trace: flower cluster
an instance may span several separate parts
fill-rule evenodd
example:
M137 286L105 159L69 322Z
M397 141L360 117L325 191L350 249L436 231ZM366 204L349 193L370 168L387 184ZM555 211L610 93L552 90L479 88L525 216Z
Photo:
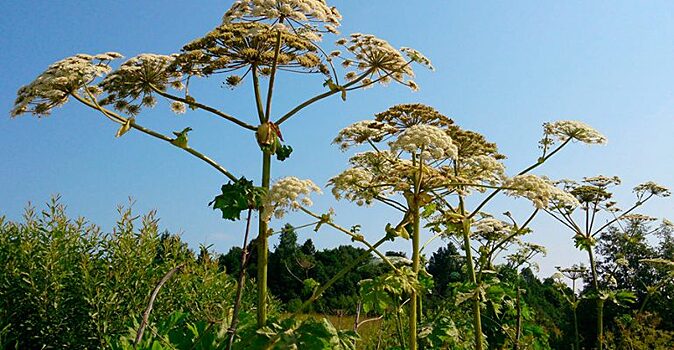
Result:
M267 19L277 23L285 21L291 25L298 24L302 27L308 27L313 28L313 23L319 22L324 24L324 28L329 32L337 33L336 29L340 24L342 17L335 7L328 7L324 0L236 0L223 17L223 23L228 24L239 20L243 21L256 22Z
M621 215L620 219L630 222L639 223L643 223L655 221L658 219L656 218L642 214L635 213L631 214Z
M387 135L391 135L397 132L397 128L384 123L372 120L364 120L351 124L340 131L332 142L339 145L340 149L344 151L353 146L361 144L369 141L374 142L381 142Z
M338 199L345 198L360 205L371 205L374 199L387 197L395 193L409 193L413 191L415 180L419 172L419 166L413 164L410 160L397 158L395 154L389 151L371 152L356 153L350 160L352 167L329 180L329 184L332 188L333 195ZM441 186L448 181L438 169L425 165L421 169L421 190L436 188Z
M295 177L287 177L279 180L272 186L265 199L264 207L265 217L262 219L270 220L272 215L280 220L288 211L293 211L297 210L302 206L309 206L313 204L309 196L313 192L320 194L322 193L321 189L311 180L301 180Z
M366 204L371 205L375 198L381 195L383 188L375 187L371 187L374 175L362 168L354 168L347 169L338 175L329 180L329 185L332 186L332 194L337 200L344 198L361 206Z
M418 51L412 48L404 47L403 47L399 50L402 52L412 61L420 64L424 66L432 71L435 69L428 58Z
M669 189L654 182L650 181L645 183L644 183L637 186L633 189L633 193L634 191L640 199L645 195L652 195L662 197L667 197L671 195L671 193Z
M255 65L261 75L269 75L274 61L276 40L275 34L270 30L270 25L262 23L234 23L221 25L205 35L185 45L180 54L176 56L172 69L188 75L201 76L207 76L217 73L226 73ZM301 71L328 73L328 68L317 54L317 48L307 39L295 34L283 32L280 49L277 60L277 68L283 70L303 70ZM242 80L237 76L232 76L228 80L229 85L236 86Z
M385 111L375 114L375 120L389 125L396 128L397 130L402 131L414 125L422 124L435 126L448 129L455 126L453 120L445 116L432 107L417 103L415 104L402 104L391 107Z
M490 217L486 217L472 224L473 228L473 232L479 236L484 240L489 241L496 241L505 237L509 234L514 230L513 226L507 223L497 219Z
M116 110L132 115L138 114L142 106L153 107L156 103L156 99L152 96L154 92L153 87L164 92L168 86L178 89L182 89L183 85L181 81L182 74L168 70L174 60L174 56L154 54L141 54L130 59L123 63L118 69L111 73L100 83L100 87L108 94L100 103L104 105L113 105Z
M475 156L461 159L459 174L457 181L465 183L476 183L487 184L493 186L498 186L505 178L505 166L492 156L484 155L477 155ZM485 189L484 187L476 187L476 190L483 193Z
M579 204L578 200L570 194L554 186L549 180L530 174L518 175L505 181L504 185L507 189L508 194L512 196L517 196L524 197L532 201L535 207L539 209L544 209L552 207L557 208L576 208Z
M343 58L342 65L346 68L355 65L357 69L368 76L362 80L362 85L367 86L377 82L384 84L395 81L407 86L414 90L418 89L417 83L409 79L414 77L414 73L410 65L411 61L408 62L403 55L386 41L372 35L356 33L351 35L349 40L345 39L341 39L336 42L337 46L342 46L355 58ZM346 80L355 80L358 76L357 72L352 71L346 74Z
M592 177L584 177L583 182L590 184L594 186L604 188L613 185L621 185L621 179L617 176L609 177L601 175Z
M557 121L544 124L544 131L546 135L553 136L563 142L569 139L574 139L587 144L606 144L607 140L606 137L590 126L580 121Z
M457 154L457 148L453 143L451 137L443 130L435 126L419 124L420 125L414 125L405 130L399 135L397 139L389 144L393 152L405 151L415 155L420 155L424 159L437 159L456 158Z
M51 65L31 83L19 89L17 95L11 115L16 116L27 112L40 116L48 115L52 109L66 103L70 94L90 84L93 80L110 72L109 61L122 57L120 53L112 52L94 55L80 54L55 62ZM98 93L96 88L89 91Z

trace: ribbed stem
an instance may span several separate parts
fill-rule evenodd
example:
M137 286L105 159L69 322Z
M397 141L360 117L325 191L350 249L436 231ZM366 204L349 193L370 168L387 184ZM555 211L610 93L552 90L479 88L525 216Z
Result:
M474 284L475 288L479 288L477 281L473 262L472 253L470 242L470 220L466 218L463 222L463 228L464 248L466 252L466 260L470 281ZM473 322L475 337L475 350L483 350L482 335L481 313L480 308L480 300L479 293L476 293L473 299L473 314L474 318Z
M267 289L267 275L268 253L268 239L267 235L268 227L268 223L265 219L266 214L262 208L260 211L259 220L257 244L258 253L257 266L258 309L257 310L257 320L258 328L262 327L266 324L267 316L266 304L268 292ZM270 187L271 159L271 155L268 151L263 151L262 181L261 186L268 191Z
M418 279L418 273L420 269L420 254L419 250L420 236L420 215L418 203L416 199L414 199L410 209L412 213L413 221L413 227L412 242L413 246L412 255L412 268ZM410 299L409 342L409 346L410 350L417 350L417 324L419 308L418 307L419 297L415 290L411 294Z

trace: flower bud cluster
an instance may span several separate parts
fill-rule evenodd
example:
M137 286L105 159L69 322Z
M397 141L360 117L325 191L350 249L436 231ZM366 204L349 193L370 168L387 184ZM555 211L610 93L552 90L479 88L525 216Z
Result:
M138 114L142 106L152 107L157 103L153 96L154 91L152 86L164 92L168 86L178 89L183 89L182 74L169 69L176 56L153 54L146 53L134 57L123 63L120 67L110 74L101 82L100 87L108 94L100 103L104 105L113 105L115 109L133 115ZM172 109L177 109L172 105Z
M414 77L414 72L410 66L410 62L417 60L424 62L426 61L430 62L419 53L415 53L415 57L408 62L403 55L386 41L369 34L354 33L350 35L350 39L339 39L336 44L345 48L353 57L344 59L341 65L347 68L354 64L359 71L368 73L368 77L362 80L363 85L373 84L375 80L383 84L387 84L392 81L396 81L415 90L419 89L417 85L413 80L405 80ZM353 80L359 75L354 72L349 72L345 75L347 80ZM411 49L406 49L410 52Z
M238 20L256 22L265 19L276 21L283 19L287 22L296 22L303 26L308 26L318 22L323 23L326 30L332 32L336 32L336 27L339 27L342 17L335 7L329 7L324 0L236 0L223 17L223 23L227 24Z
M478 155L461 159L461 167L459 170L460 182L467 182L487 184L493 186L499 186L506 177L505 172L505 166L499 161L492 156L484 155ZM479 192L484 192L487 188L481 187L474 188Z
M286 177L277 181L270 189L264 204L265 220L270 220L272 215L278 219L283 218L288 211L295 211L304 206L311 206L313 203L309 197L311 193L315 193L322 194L321 190L315 183L310 180L302 180L295 177Z
M539 209L546 209L552 207L563 207L574 208L580 205L575 197L555 186L547 179L530 174L518 175L505 181L504 185L508 188L507 193L512 196L523 197L528 199L533 202L534 206Z
M359 145L368 141L375 142L381 142L387 135L391 135L398 131L397 128L384 123L372 120L364 120L351 124L340 131L333 141L333 143L339 145L340 149L344 151L355 145Z
M457 158L457 148L453 143L451 137L443 130L436 126L419 124L411 126L400 134L397 139L389 144L393 152L404 151L417 155L421 155L422 159L434 159Z
M86 86L98 77L108 74L111 70L109 63L112 59L122 58L121 54L114 52L109 52L97 55L79 54L56 62L51 65L31 83L19 89L17 95L11 115L15 116L29 112L39 116L48 115L52 109L66 103L69 95Z
M667 197L671 195L671 193L669 189L654 182L650 181L639 185L632 190L640 197L644 195L653 195L661 197Z
M565 120L566 121L559 121L547 123L544 124L544 131L546 135L554 136L559 140L563 142L569 139L574 139L587 144L606 144L607 140L606 137L590 126L582 122Z

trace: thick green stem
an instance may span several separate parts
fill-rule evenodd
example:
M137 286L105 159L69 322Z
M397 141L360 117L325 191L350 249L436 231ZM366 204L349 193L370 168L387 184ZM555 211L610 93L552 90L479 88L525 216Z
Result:
M267 299L267 275L268 253L268 238L267 234L268 228L268 223L265 218L266 214L264 209L260 209L257 244L258 253L257 268L258 307L257 314L257 323L259 328L263 327L266 323L267 317L266 303ZM263 151L263 162L261 186L267 191L269 191L270 185L271 163L271 155L268 151Z
M516 320L516 329L514 349L519 350L520 348L519 344L520 344L522 325L522 317L521 296L521 292L519 284L520 277L518 272L516 286L516 307L517 311Z
M470 240L470 219L463 219L463 229L464 247L466 254L466 261L469 277L475 288L479 288L476 277L473 261ZM480 308L480 294L476 291L475 295L473 298L473 307L475 342L475 350L483 350L482 335L481 313Z
M573 306L574 331L575 341L575 348L576 350L580 350L580 344L578 327L577 312L577 308Z
M573 302L573 308L574 328L575 346L575 350L580 350L580 344L578 327L577 312L577 298L575 292L576 291L575 287L575 283L576 279L575 278L572 280Z
M420 213L417 199L416 198L412 201L410 210L413 218L413 229L412 242L413 246L412 255L412 267L417 279L420 268L420 253L419 249L420 241ZM417 324L419 308L418 307L419 297L416 291L411 292L410 300L409 341L409 346L410 350L417 350Z
M603 350L603 310L604 302L601 298L600 295L598 277L594 255L591 247L587 249L590 261L593 280L593 285L595 290L597 301L597 342L598 350Z

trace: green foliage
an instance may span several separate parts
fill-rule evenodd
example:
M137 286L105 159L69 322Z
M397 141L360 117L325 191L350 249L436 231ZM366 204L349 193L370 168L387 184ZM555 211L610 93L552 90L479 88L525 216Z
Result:
M313 318L308 318L302 322L294 318L288 318L278 322L272 320L264 327L249 335L242 336L242 341L234 345L234 349L249 349L254 350L259 349L282 350L288 349L345 350L355 350L358 338L357 334L352 331L347 331L337 330L327 319L323 318L317 320Z
M276 156L277 160L282 161L288 159L293 151L292 147L288 145L281 145L276 151Z
M150 317L151 321L164 318L176 310L189 311L191 320L204 319L218 320L225 317L233 296L234 282L218 269L216 262L198 261L178 236L158 233L158 221L152 212L140 219L127 208L119 208L120 217L111 234L104 233L97 226L89 224L83 219L72 220L67 218L64 207L55 198L40 215L32 208L27 209L22 223L0 221L0 329L4 329L1 338L5 344L17 343L19 348L54 348L85 349L105 347L106 340L127 332L127 328L146 308L150 292L168 271L183 263L183 268L162 287Z
M616 327L615 331L609 331L606 335L606 348L613 350L623 349L638 350L664 350L674 348L674 331L670 331L659 329L660 320L656 315L645 313L639 313L635 315L631 314L622 315L616 319Z
M261 207L265 192L264 188L254 186L252 181L246 180L245 176L234 182L231 181L221 187L221 194L217 195L212 202L208 203L215 209L221 210L223 219L235 221L240 219L241 212L250 209L257 209Z

